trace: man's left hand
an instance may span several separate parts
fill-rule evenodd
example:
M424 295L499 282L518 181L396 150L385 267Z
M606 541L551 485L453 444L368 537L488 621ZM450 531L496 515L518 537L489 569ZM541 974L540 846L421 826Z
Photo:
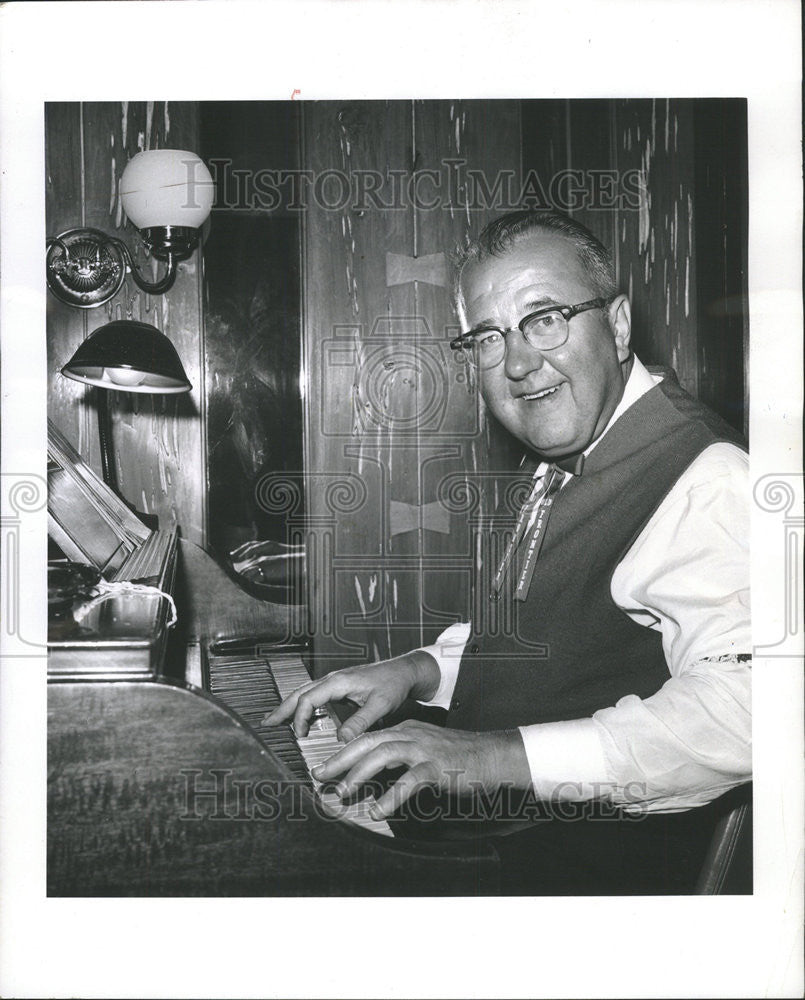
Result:
M409 721L388 729L361 735L311 772L318 781L329 780L346 772L337 789L342 798L350 797L367 781L386 768L407 767L406 771L377 801L373 814L377 819L389 816L419 788L427 785L461 793L493 790L503 784L523 789L531 784L530 770L519 730L478 733L446 729L423 722Z

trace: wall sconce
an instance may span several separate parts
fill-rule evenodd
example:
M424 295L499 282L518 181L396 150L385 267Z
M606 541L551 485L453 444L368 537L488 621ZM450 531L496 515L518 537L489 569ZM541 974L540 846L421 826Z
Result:
M83 308L92 308L107 302L121 289L128 268L137 286L149 294L158 295L168 291L174 283L179 262L188 258L198 244L201 228L211 211L214 195L214 182L205 164L195 153L179 150L160 149L140 152L127 165L120 179L120 192L123 210L128 218L138 229L143 242L154 258L167 264L164 276L156 281L148 281L138 273L126 244L120 239L91 228L73 229L47 240L46 270L48 287L64 303Z
M127 320L110 322L96 329L79 347L71 359L60 371L65 377L96 387L97 414L103 478L106 483L149 528L156 529L156 517L137 511L119 492L113 452L111 419L107 390L116 390L135 393L176 394L188 392L192 387L175 348L165 335L149 324Z

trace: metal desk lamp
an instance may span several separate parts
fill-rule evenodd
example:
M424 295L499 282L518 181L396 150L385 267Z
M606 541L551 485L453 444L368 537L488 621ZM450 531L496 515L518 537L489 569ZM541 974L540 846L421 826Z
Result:
M94 331L79 347L71 359L61 370L63 376L96 387L96 398L103 478L107 484L149 527L156 528L156 517L135 510L120 493L113 453L111 419L108 390L136 393L163 394L176 394L189 392L192 387L175 348L166 336L153 326L139 322L123 320L108 323Z

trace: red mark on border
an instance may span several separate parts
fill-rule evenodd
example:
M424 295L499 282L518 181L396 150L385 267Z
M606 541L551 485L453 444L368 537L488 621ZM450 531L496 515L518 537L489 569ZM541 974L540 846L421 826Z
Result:
M301 90L299 89L294 89L291 96L291 100L295 99L296 95L301 95Z

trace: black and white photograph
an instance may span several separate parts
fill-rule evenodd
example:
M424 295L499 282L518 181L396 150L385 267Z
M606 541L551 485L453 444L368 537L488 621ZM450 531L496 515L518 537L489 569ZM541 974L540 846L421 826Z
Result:
M48 891L57 895L383 895L752 893L748 459L745 454L746 101L582 101L125 102L46 105L49 446L49 716Z
M251 84L157 73L149 84L119 71L112 85L45 85L22 126L0 90L4 125L28 136L39 205L21 239L18 159L8 158L3 244L3 692L4 746L21 730L9 697L27 685L40 733L30 790L37 803L35 904L70 927L61 951L80 966L91 963L90 928L122 920L105 951L135 965L152 912L170 939L202 921L192 977L149 988L173 996L546 995L796 995L801 904L802 694L801 257L801 163L796 119L782 132L757 123L770 97L747 70L746 83L682 85L686 68L609 87L594 72L568 83L587 42L546 33L523 45L516 24L540 25L539 4L476 8L470 22L499 31L462 46L435 88L422 89L412 55L378 87L338 78L342 43L373 66L383 48L357 14L403 19L403 4L308 3L287 14L286 29L305 35L299 12L342 14L338 35L310 26L317 46L260 87L249 61L226 56ZM230 946L266 969L286 947L299 950L302 966L271 986L249 969L205 979L205 953L218 955L219 920ZM142 970L131 980L106 980L99 969L47 980L47 995L152 996ZM207 25L217 4L72 4L88 17L97 6L131 27L135 8L167 28L183 10ZM526 972L493 974L510 949L546 962L539 940L554 935L577 950L537 985ZM758 133L792 187L778 205L759 200ZM34 996L36 977L16 963L3 995ZM635 943L601 979L595 972L630 925ZM500 87L488 76L509 43L519 69ZM240 37L255 5L231 4L225 30ZM779 922L776 960L748 934ZM28 314L35 348L20 365L17 322ZM597 21L625 60L635 39ZM473 974L466 946L486 950L493 968ZM473 5L433 5L445 27ZM65 47L65 77L92 67L86 53L70 64ZM301 968L347 962L314 982ZM799 12L782 2L775 14L793 25ZM725 14L762 5L719 2ZM0 793L20 794L4 769Z

